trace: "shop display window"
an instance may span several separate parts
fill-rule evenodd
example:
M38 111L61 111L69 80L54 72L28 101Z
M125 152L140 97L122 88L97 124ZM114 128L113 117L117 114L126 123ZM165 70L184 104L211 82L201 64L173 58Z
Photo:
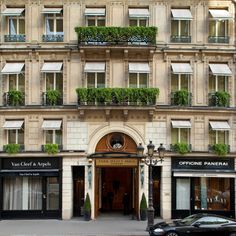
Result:
M222 178L194 178L194 206L195 210L224 211L229 211L230 209L230 179Z

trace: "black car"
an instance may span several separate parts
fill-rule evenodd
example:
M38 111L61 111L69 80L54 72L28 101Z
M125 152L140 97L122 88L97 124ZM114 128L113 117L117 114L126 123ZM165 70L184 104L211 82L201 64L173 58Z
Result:
M181 220L174 220L170 222L161 222L156 224L150 228L149 232L150 236L200 236L236 236L236 220L217 215L204 213L191 215Z

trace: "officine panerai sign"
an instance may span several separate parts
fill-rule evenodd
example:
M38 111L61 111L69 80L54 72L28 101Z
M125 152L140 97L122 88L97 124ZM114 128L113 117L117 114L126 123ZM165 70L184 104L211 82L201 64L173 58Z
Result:
M204 170L234 170L234 159L232 158L206 158L208 159L200 158L177 158L173 158L172 161L172 169L180 169Z
M2 160L2 169L13 170L21 170L36 169L40 170L41 169L55 169L59 168L59 159L57 158L22 158L18 159L8 158Z

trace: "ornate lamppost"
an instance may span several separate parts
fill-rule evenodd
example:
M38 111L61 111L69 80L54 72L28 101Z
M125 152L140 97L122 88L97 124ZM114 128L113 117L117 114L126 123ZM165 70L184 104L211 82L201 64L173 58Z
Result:
M155 148L154 143L153 145L151 140L150 142L147 146L147 156L144 156L143 153L144 149L141 144L141 142L137 148L137 155L140 157L144 157L146 158L142 159L144 163L148 166L149 177L148 179L149 183L148 194L148 206L147 215L148 219L147 224L147 229L145 230L149 231L150 227L152 227L154 224L154 217L153 198L153 183L152 170L153 166L157 165L158 162L162 162L164 160L165 150L165 149L162 143L160 145L157 150L158 150L158 160L155 156L154 158L154 150Z

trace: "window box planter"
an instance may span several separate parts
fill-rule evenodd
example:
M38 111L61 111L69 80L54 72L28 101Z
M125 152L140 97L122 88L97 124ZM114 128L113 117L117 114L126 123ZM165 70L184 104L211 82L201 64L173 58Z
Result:
M230 94L227 92L222 91L218 91L214 93L209 93L209 106L228 107L229 107L230 101Z
M24 151L24 145L17 144L13 144L14 143L10 144L7 144L3 146L3 151L9 154L14 154Z
M177 153L184 154L191 152L192 149L191 144L184 143L182 142L178 142L180 143L171 144L170 146L170 150Z
M42 151L47 153L50 154L54 155L61 151L62 149L62 145L55 144L51 143L47 143L49 144L42 145Z
M5 102L7 106L24 106L25 104L25 96L23 92L16 90L11 90L5 94L5 98L6 98Z
M61 92L58 90L48 90L44 93L43 94L43 105L48 106L52 106L63 105L63 101Z
M208 148L210 152L214 152L215 153L219 156L224 156L228 153L230 153L230 145L224 144L222 144L218 143L220 144L209 145Z
M171 95L171 105L184 106L191 106L191 100L192 94L186 90L180 90L178 91L172 92Z

